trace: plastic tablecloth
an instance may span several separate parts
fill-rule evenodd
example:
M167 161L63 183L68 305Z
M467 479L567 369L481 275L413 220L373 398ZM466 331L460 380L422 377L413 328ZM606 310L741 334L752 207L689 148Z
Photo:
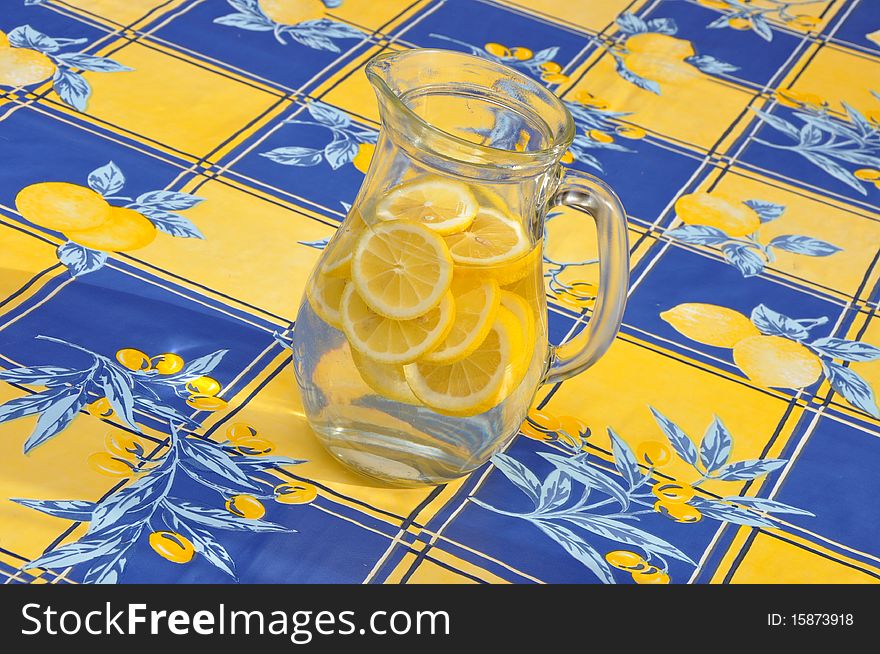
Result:
M880 6L865 0L720 1L462 0L6 0L0 18L0 520L0 574L7 583L153 582L606 583L877 582L880 542L874 497L880 495L878 259L880 224ZM564 161L613 185L628 211L632 266L629 302L621 332L606 357L584 374L540 391L529 418L507 450L462 480L439 487L390 489L345 470L323 451L305 422L292 370L289 332L307 275L362 184L379 128L375 99L362 69L377 53L416 47L448 48L503 62L550 87L570 107L579 131ZM563 211L547 220L545 262L551 338L561 343L588 318L595 293L596 264L569 243L579 224Z

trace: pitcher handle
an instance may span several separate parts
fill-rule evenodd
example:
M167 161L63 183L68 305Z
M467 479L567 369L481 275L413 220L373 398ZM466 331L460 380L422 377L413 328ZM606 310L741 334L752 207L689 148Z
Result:
M588 174L566 169L560 187L550 201L550 206L570 206L588 213L593 219L597 228L599 259L599 287L591 318L585 327L574 338L559 346L552 347L550 361L543 383L554 383L562 381L585 370L596 362L611 345L620 327L627 297L629 270L629 251L625 212L619 199L605 183Z

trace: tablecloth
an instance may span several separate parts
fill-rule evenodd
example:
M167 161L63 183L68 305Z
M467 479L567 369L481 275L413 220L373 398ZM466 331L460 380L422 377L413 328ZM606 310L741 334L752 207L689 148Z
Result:
M594 583L876 582L880 577L878 514L880 443L880 321L877 317L880 228L880 6L866 0L498 0L6 0L0 15L0 552L0 574L7 583L149 582ZM290 331L306 277L358 191L380 127L363 64L378 53L415 47L452 48L508 64L550 87L569 106L579 131L564 162L602 178L618 192L628 212L632 265L628 307L620 334L606 356L586 373L541 390L520 435L489 463L455 484L392 490L346 470L323 451L306 424L292 372ZM597 267L576 218L561 212L547 221L545 266L552 341L562 342L590 317Z

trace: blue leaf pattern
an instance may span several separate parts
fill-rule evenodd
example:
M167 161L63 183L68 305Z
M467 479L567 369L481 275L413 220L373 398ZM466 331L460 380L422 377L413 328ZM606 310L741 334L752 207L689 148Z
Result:
M800 340L806 338L810 332L800 323L782 314L771 309L762 303L753 309L750 317L753 324L764 334L769 335L780 336L796 340Z
M87 180L88 186L103 196L112 195L122 190L125 184L125 177L120 168L112 161L94 170L88 174Z
M859 362L880 360L880 347L867 343L831 337L815 339L810 343L810 347L829 357L851 362Z
M107 253L100 251L90 249L76 243L69 241L59 246L57 250L57 255L61 263L67 267L73 277L78 277L98 270L104 266L107 260Z
M692 465L696 464L698 456L696 447L693 442L685 433L681 428L657 410L651 407L651 411L654 415L655 419L677 454L684 460Z
M773 471L785 465L786 461L779 459L758 459L737 462L724 466L716 472L719 479L730 481L741 481L750 480Z
M727 463L733 443L732 435L716 415L704 436L700 448L700 459L706 471L710 473Z
M526 467L515 459L503 453L500 453L493 456L491 460L497 469L510 481L522 490L530 499L537 506L539 502L541 491L541 485L536 476Z
M90 521L96 505L92 502L77 500L53 500L23 499L11 498L11 501L54 517L77 521Z
M852 405L875 417L880 418L880 410L877 405L873 389L863 378L849 368L833 362L823 361L823 367L826 375L833 389L840 394Z
M769 245L786 251L801 254L812 256L828 256L837 252L841 251L841 248L822 240L810 237L798 235L783 235L774 238L770 241Z
M753 247L739 243L730 243L722 246L722 252L727 261L738 268L744 277L750 277L758 275L764 270L765 264L765 260L759 255L758 255Z

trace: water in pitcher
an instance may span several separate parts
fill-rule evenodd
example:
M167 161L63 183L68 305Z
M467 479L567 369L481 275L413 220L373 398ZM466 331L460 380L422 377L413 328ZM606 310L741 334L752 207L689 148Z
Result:
M560 167L560 160L575 138L575 125L563 102L539 83L496 63L459 53L418 49L379 55L367 65L367 75L378 96L381 127L372 161L352 210L326 248L310 278L294 330L294 367L307 419L321 442L334 456L355 469L391 483L413 485L451 481L482 465L514 437L540 385L574 376L594 363L614 339L624 307L628 266L625 215L613 192L597 179ZM547 208L559 205L575 206L598 231L600 289L589 324L560 347L548 346L541 245Z
M437 483L454 479L480 465L503 444L498 435L515 433L544 374L548 348L540 240L527 230L528 221L515 214L500 195L463 180L427 173L411 176L374 201L363 202L336 233L308 284L295 327L295 369L309 421L333 456L363 473L399 483Z

